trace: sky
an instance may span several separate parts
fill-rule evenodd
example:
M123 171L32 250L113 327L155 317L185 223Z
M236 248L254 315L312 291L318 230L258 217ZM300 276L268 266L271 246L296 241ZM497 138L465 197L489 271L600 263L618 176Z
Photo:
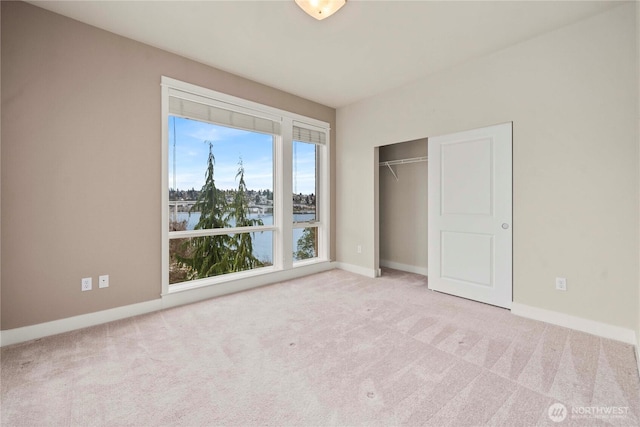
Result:
M184 190L194 189L200 190L204 184L209 150L209 140L212 144L215 159L214 176L216 187L225 190L238 188L236 176L241 158L245 171L245 182L249 190L273 190L273 137L270 135L236 129L178 117L169 116L169 168L169 187ZM305 194L315 193L315 145L305 143L294 143L294 192ZM174 151L175 153L175 186L174 183Z

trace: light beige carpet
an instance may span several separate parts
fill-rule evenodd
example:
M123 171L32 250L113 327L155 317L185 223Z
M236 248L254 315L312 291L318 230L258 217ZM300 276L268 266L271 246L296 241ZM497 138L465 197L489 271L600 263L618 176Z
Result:
M509 311L429 291L423 276L387 270L383 278L371 279L336 270L300 279L1 349L1 424L7 426L77 425L82 426L366 426L424 425L443 426L488 425L520 426L547 425L639 425L640 415L640 389L633 348L629 345L514 316ZM561 402L567 410L552 411L557 423L548 415L550 405Z

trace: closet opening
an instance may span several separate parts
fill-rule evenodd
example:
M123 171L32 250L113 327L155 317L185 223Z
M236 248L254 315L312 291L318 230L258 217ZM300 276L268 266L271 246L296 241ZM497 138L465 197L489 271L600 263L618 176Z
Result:
M424 275L428 274L427 255L428 200L427 185L428 162L427 155L427 138L386 145L378 147L378 191L378 250L380 273L384 274L384 267Z

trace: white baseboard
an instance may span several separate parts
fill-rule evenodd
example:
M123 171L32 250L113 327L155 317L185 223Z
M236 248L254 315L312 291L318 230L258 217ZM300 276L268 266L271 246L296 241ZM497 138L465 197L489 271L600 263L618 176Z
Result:
M346 271L364 276L371 278L375 278L378 277L377 273L375 269L371 269L355 265L341 262L336 262L335 267Z
M379 264L383 267L389 268L402 271L428 276L428 269L424 267L415 266L381 259Z
M5 346L24 342L79 329L139 315L159 310L162 308L162 301L159 299L149 301L110 309L52 321L8 330L0 331L0 346Z
M638 373L640 377L640 336L636 335L636 340L637 344L635 346L636 360L638 369Z
M267 275L244 279L165 295L161 298L136 304L129 305L52 321L8 330L0 331L0 346L7 346L62 333L156 311L167 308L199 301L214 297L259 287L336 268L336 262L322 262L298 267L290 270L275 272Z
M544 309L513 302L511 309L512 314L561 326L598 336L623 342L637 346L636 334L633 330L578 317L559 312Z

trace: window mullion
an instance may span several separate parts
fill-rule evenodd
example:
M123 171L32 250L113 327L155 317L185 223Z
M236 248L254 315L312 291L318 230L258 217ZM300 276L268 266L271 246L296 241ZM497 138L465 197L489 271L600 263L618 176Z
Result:
M169 232L169 239L177 239L198 237L222 235L263 232L266 231L276 231L276 226L252 226L250 227L238 227L224 228L202 229L195 230L175 231Z
M319 151L318 161L319 163L318 168L320 175L318 186L318 195L320 198L320 212L318 212L321 224L318 230L318 242L319 256L325 259L329 259L330 225L330 172L329 174L330 145L329 141L330 135L328 130L325 130L326 136L326 143Z
M277 172L279 178L280 190L280 196L279 204L282 214L278 216L282 222L280 223L281 237L279 243L281 244L279 254L282 258L282 268L289 269L293 267L293 201L291 195L293 194L292 175L292 152L293 124L291 118L283 118L281 153L281 162Z

